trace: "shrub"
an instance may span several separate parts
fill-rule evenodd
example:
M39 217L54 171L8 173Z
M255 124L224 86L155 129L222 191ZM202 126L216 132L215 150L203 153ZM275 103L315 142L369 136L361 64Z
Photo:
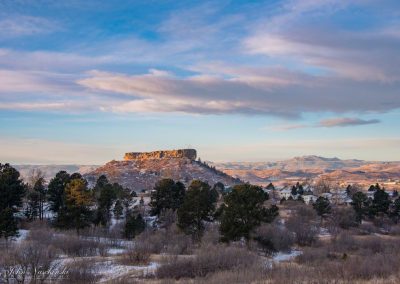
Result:
M255 265L251 267L242 268L231 270L217 271L214 273L209 275L204 278L196 279L195 283L214 284L220 284L243 283L263 283L267 277L268 273L268 268L262 265Z
M330 219L330 222L343 229L349 229L349 228L358 226L359 224L357 221L357 217L355 212L353 208L335 208Z
M142 243L148 247L151 253L159 254L159 253L182 254L191 253L193 246L193 241L191 237L183 233L175 226L171 226L170 228L166 229L160 229L155 231L151 230L147 230L137 237L135 241L135 244Z
M292 245L294 244L295 238L292 232L288 231L285 227L274 224L265 224L256 229L253 237L259 244L262 248L266 254L271 254L280 251L286 251L284 252L290 251Z
M150 259L151 252L151 248L146 244L142 243L136 243L133 247L129 248L122 256L121 259L121 263L127 265L137 265L148 264Z
M160 266L157 270L156 274L158 278L174 278L176 279L185 278L204 277L217 271L221 271L251 267L255 265L258 259L256 255L244 248L232 247L233 246L228 247L221 245L216 246L205 246L201 248L194 257L186 258L182 258L174 257L169 259L168 262Z
M72 256L82 257L86 256L105 255L106 253L107 245L103 243L99 240L93 239L83 239L78 236L73 234L67 235L55 235L52 241L52 243L54 246L65 254Z
M30 278L32 283L43 282L49 275L45 273L38 273L41 271L46 271L54 269L58 266L54 261L57 255L54 250L49 246L31 241L26 241L12 247L9 251L0 257L0 267L5 269L0 276L0 278L6 278L0 280L13 279L19 283L24 283L25 279Z
M358 226L358 232L362 235L369 235L375 233L376 233L380 230L371 223L368 223L364 222Z
M343 252L355 250L359 249L357 248L359 247L357 242L353 236L347 232L343 232L339 234L338 237L333 240L332 243L333 250Z
M317 235L319 231L319 227L309 219L307 218L309 217L303 218L303 216L302 216L296 215L292 215L287 222L287 228L291 231L295 233L295 235L296 243L300 245L301 246L309 246L316 242L317 239Z
M99 276L96 276L94 269L94 263L90 261L84 260L86 261L74 261L65 267L68 272L68 273L65 278L63 278L61 282L62 284L73 283L82 284L91 283L95 283L99 280Z
M327 248L326 247L322 247L316 248L317 247L313 247L309 248L304 248L303 253L296 257L297 262L303 264L308 264L316 262L317 263L327 259L329 253Z

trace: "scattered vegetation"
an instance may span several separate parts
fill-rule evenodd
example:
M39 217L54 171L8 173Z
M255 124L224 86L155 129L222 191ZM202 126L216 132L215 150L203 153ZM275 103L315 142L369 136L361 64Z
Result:
M105 176L100 176L92 189L79 173L71 174L61 171L47 184L40 173L34 173L26 185L20 178L18 172L8 164L0 165L0 269L1 281L22 283L50 281L48 274L36 273L62 267L68 269L68 277L56 279L63 283L97 283L104 272L99 270L99 262L109 263L126 268L128 273L117 280L131 282L129 269L152 266L152 270L134 278L156 278L166 283L178 280L184 283L249 283L253 282L288 283L315 283L322 279L327 283L341 283L371 281L378 283L397 283L400 279L398 268L400 261L400 198L395 193L391 196L378 185L371 186L374 198L370 198L356 186L346 187L346 194L353 199L349 205L339 204L335 198L320 197L310 206L303 201L309 190L298 183L292 187L291 196L279 205L274 203L280 200L275 197L270 199L264 188L248 184L240 184L226 190L223 184L210 185L200 180L192 180L186 191L183 183L168 179L160 180L150 195L143 192L138 196L119 185L110 183ZM316 187L324 194L328 193L333 183L321 180ZM289 255L295 249L299 256L281 262L283 254ZM49 209L52 219L44 218ZM16 241L9 242L19 236L19 231L24 234ZM145 204L144 199L150 197L150 204ZM276 190L271 183L267 190ZM120 249L115 255L110 249Z

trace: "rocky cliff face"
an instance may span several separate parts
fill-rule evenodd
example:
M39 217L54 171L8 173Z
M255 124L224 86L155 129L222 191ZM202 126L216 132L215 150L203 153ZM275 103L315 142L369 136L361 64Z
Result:
M150 152L134 152L126 153L124 157L124 161L137 160L158 159L163 159L182 158L186 158L190 160L195 160L197 156L197 153L195 149L179 149L177 150L156 151Z
M240 182L240 181L204 163L195 160L196 156L196 150L190 149L181 149L183 150L164 151L160 151L145 153L129 153L125 154L124 161L112 161L83 176L88 180L90 185L93 185L99 176L104 174L112 182L116 182L124 186L133 190L138 191L145 189L152 189L157 181L163 178L171 178L177 181L181 181L188 186L193 179L198 179L209 183L211 186L218 182L222 182L225 186L233 185Z

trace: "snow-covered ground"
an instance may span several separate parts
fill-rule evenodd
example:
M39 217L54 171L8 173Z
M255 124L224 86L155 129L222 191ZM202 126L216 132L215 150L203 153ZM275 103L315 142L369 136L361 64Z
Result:
M292 250L291 252L287 253L280 252L273 256L272 260L277 263L285 261L288 261L293 259L299 255L302 254L302 251L296 250Z
M118 264L112 261L107 261L105 262L97 263L95 267L96 274L100 274L102 278L99 282L105 282L125 276L130 275L133 273L137 275L144 276L151 274L154 274L158 266L158 264L154 262L150 262L148 265L142 266L134 266L124 265Z
M289 252L279 252L266 260L266 266L272 268L273 264L276 264L282 262L289 261L293 259L299 255L302 254L302 251L298 250L293 250Z
M319 231L318 237L321 238L326 238L331 237L331 234L327 228L325 228L321 227Z
M15 238L13 238L13 241L17 242L18 243L19 243L25 240L27 237L29 233L29 230L21 229L19 231L19 236Z
M122 254L127 250L124 248L110 248L110 250L109 248L107 252L108 254L109 255L117 255Z

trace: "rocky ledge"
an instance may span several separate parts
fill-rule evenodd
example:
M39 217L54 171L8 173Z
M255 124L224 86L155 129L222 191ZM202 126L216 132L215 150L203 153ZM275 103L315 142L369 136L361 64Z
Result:
M181 158L187 158L191 160L195 160L197 156L197 153L195 149L180 149L176 150L155 151L151 152L134 152L126 153L124 156L124 160L128 161L135 160L139 160L160 159Z

